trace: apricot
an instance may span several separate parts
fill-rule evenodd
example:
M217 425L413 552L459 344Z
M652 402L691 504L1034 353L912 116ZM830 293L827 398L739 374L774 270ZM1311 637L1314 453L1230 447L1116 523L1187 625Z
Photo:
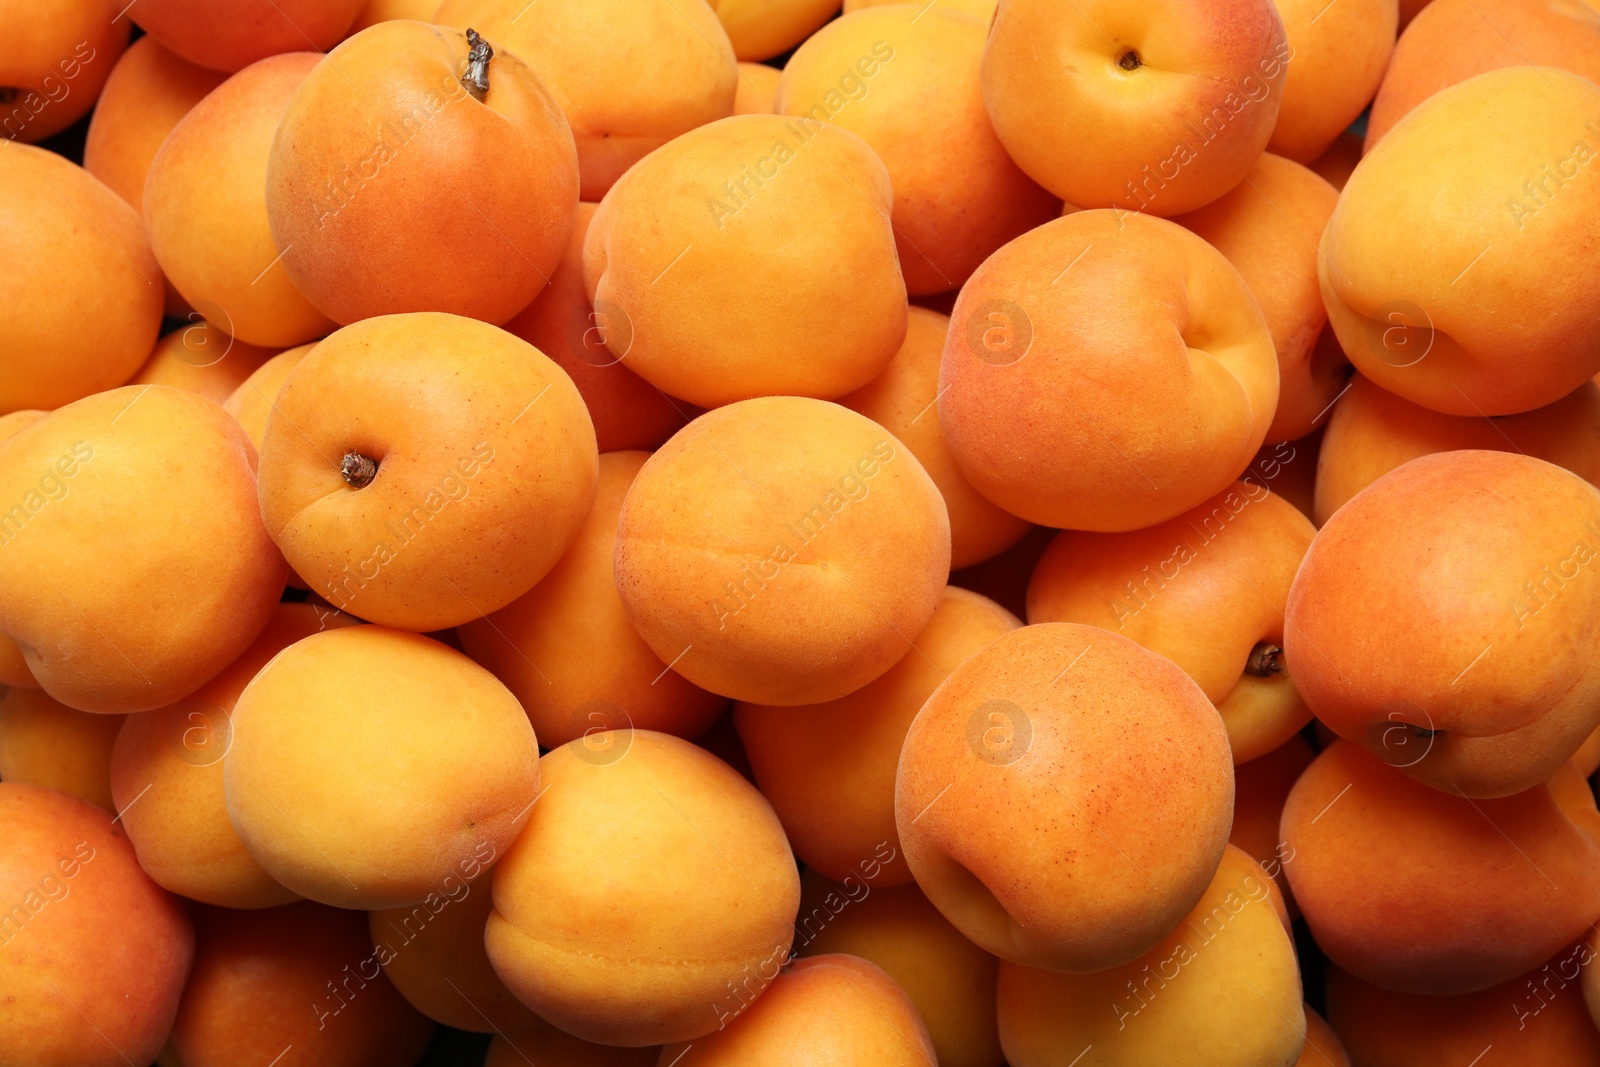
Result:
M114 811L110 781L111 750L124 716L83 713L59 703L37 688L0 688L0 780L35 785L75 795L105 810Z
M1600 85L1555 68L1516 67L1484 74L1435 94L1370 151L1352 175L1323 234L1319 270L1330 321L1353 365L1377 385L1412 402L1447 414L1493 416L1523 412L1554 402L1600 371L1600 270L1590 269L1600 251L1600 199L1562 190L1594 157L1591 128L1600 109ZM1567 268L1529 281L1530 263L1562 262Z
M354 619L307 604L278 604L264 630L238 658L188 698L167 707L127 717L110 756L110 783L124 826L144 868L159 885L191 899L234 909L271 907L298 899L298 895L278 883L249 855L227 816L223 760L233 741L232 715L240 693L271 659L290 645L321 630L351 625Z
M896 821L908 864L928 899L969 939L1003 960L1056 970L1095 971L1125 964L1158 944L1203 895L1226 846L1232 814L1233 778L1224 725L1198 686L1175 665L1116 634L1089 626L1060 623L1027 626L1000 636L953 670L914 719L902 752L896 786Z
M1400 17L1399 24L1402 31L1432 0L1399 0L1399 7Z
M292 52L268 57L236 73L197 104L173 127L150 164L142 208L153 249L167 277L188 302L214 320L229 334L247 343L281 350L329 333L335 325L302 296L280 264L281 254L269 227L263 190L274 137L295 92L322 57L316 52Z
M1272 751L1235 767L1235 800L1233 826L1228 840L1254 858L1273 879L1291 914L1298 914L1283 867L1293 860L1293 854L1280 834L1282 812L1292 786L1317 755L1305 738L1297 734Z
M1329 5L1325 0L1272 0L1283 21L1291 59L1287 64L1281 108L1268 145L1270 151L1309 166L1367 108L1385 77L1395 45L1399 13L1397 0L1362 0Z
M376 623L424 632L448 628L505 607L545 576L575 538L595 495L597 456L593 429L577 389L558 367L521 339L481 322L436 312L367 319L325 338L290 371L274 400L261 447L260 509L267 528L295 571L332 604Z
M1281 833L1294 858L1283 865L1297 901L1318 944L1338 966L1387 989L1435 995L1469 993L1505 982L1547 958L1581 934L1600 911L1600 815L1585 782L1574 768L1563 766L1547 781L1514 796L1477 800L1420 785L1352 742L1339 740L1321 754L1298 779L1284 807Z
M800 959L774 977L765 991L746 1012L720 1030L688 1044L670 1044L662 1049L659 1063L690 1067L796 1067L818 1064L872 1064L881 1067L925 1067L936 1062L934 1045L908 994L877 965L848 954L829 954Z
M1239 271L1196 234L1163 219L1099 210L1078 212L1043 225L1002 247L975 272L956 301L941 367L938 412L946 440L965 477L979 492L1007 511L1041 525L1108 532L1143 528L1179 515L1226 488L1247 467L1271 425L1278 395L1278 367L1269 327Z
M1362 155L1363 137L1347 129L1339 135L1324 153L1307 166L1337 189L1342 190Z
M979 77L987 26L964 13L939 6L897 6L854 13L827 25L806 41L786 63L773 106L777 113L813 123L830 122L861 136L883 160L893 185L892 218L901 268L910 294L940 293L959 287L980 263L1003 244L1049 219L1057 210L1057 199L1026 176L1006 152L986 115Z
M541 1025L542 1021L515 998L492 969L484 943L484 930L493 905L487 880L470 885L455 880L432 899L407 907L369 912L369 933L378 960L392 984L410 1004L427 1017L448 1026L468 1031L506 1033Z
M0 685L37 688L39 684L28 667L23 651L11 638L0 634ZM0 415L0 443L7 440L45 416L47 412L28 409Z
M1280 746L1310 721L1311 713L1297 691L1294 665L1283 657L1285 603L1292 581L1317 531L1300 512L1253 480L1244 480L1180 516L1146 529L1116 535L1067 531L1058 534L1037 565L1028 590L1029 623L1073 622L1112 630L1173 661L1194 679L1223 718L1235 764L1249 761Z
M1294 1067L1352 1067L1350 1058L1338 1036L1327 1022L1308 1005L1304 1005L1304 1015L1307 1027L1304 1047Z
M131 12L135 22L160 44L192 63L208 68L232 73L269 56L305 49L325 52L343 37L364 0L139 0L138 10Z
M1330 965L1327 975L1327 1016L1356 1064L1375 1067L1422 1067L1479 1061L1475 1067L1516 1067L1523 1064L1539 1064L1543 1067L1582 1067L1600 1061L1600 1033L1583 1009L1584 1001L1571 986L1580 968L1593 960L1593 950L1580 945L1562 952L1539 969L1487 990L1456 996L1428 996L1381 989ZM1594 973L1591 965L1582 974Z
M340 324L392 313L441 310L501 324L534 299L562 257L578 199L578 161L569 126L552 94L521 59L481 37L475 51L462 32L408 20L378 22L341 43L305 78L291 100L273 144L265 177L269 226L288 278L317 310Z
M738 72L733 47L711 7L696 0L538 0L444 0L430 21L464 30L469 26L526 63L551 94L569 123L577 149L581 199L597 202L632 164L679 135L733 113Z
M983 562L951 573L950 584L988 597L1019 618L1026 615L1026 592L1032 571L1057 531L1044 527L1033 526L1020 541L997 556Z
M697 1039L725 1025L778 971L790 950L799 896L799 878L779 821L758 791L724 763L687 741L651 731L623 730L610 746L591 747L575 740L540 759L544 788L526 828L493 872L493 900L484 940L495 970L517 998L553 1025L583 1040L630 1047Z
M33 785L0 782L0 837L7 845L0 857L0 896L7 908L0 920L0 1029L6 1034L5 1060L29 1067L123 1067L151 1062L162 1047L179 1006L194 947L192 924L177 900L155 885L139 867L129 845L109 814L74 796Z
M53 409L126 382L150 352L161 326L164 281L137 212L91 174L55 153L13 143L0 152L0 184L7 192L0 206L0 263L29 264L28 285L11 287L0 309L0 349L7 353L0 365L0 415L24 409Z
M457 631L465 652L496 675L517 696L544 747L555 747L581 737L630 726L694 738L726 709L727 700L700 689L669 668L634 630L619 596L613 570L618 518L624 498L649 453L635 451L602 454L595 503L565 555L537 585L507 606L486 617L462 625Z
M601 452L656 448L690 420L690 406L674 400L633 372L623 359L606 348L606 339L611 329L627 330L627 323L595 310L584 287L582 249L597 204L580 203L565 255L538 297L504 325L506 330L539 349L571 377L587 407Z
M903 988L926 1026L940 1067L1000 1067L1004 1058L999 1044L995 997L998 961L955 930L914 885L881 888L828 882L807 872L797 937L804 939L801 956L842 953L861 958L877 966Z
M1265 152L1238 187L1200 210L1174 219L1222 252L1241 274L1265 316L1279 361L1279 399L1265 439L1269 442L1291 441L1308 435L1344 386L1348 362L1329 332L1317 276L1317 244L1338 200L1337 192L1317 175L1295 162Z
M256 495L255 456L242 430L211 400L166 386L150 385L110 390L60 408L9 440L0 452L0 500L11 502L0 518L0 630L21 646L28 667L51 697L78 710L122 713L165 706L190 694L242 652L264 626L284 587L285 570L262 525Z
M1316 519L1323 523L1348 500L1383 475L1413 459L1440 452L1469 449L1514 452L1556 464L1592 483L1600 483L1600 389L1593 380L1583 383L1572 393L1535 411L1488 420L1477 416L1446 415L1414 404L1384 390L1357 374L1329 417L1316 480Z
M975 490L962 473L943 436L935 408L939 393L939 368L949 329L949 316L918 307L908 308L906 339L884 371L861 388L839 399L839 403L872 419L903 441L932 477L945 502L951 525L951 566L957 570L993 557L1023 538L1032 524L1001 509Z
M876 856L887 866L875 884L889 886L911 881L911 871L896 858L901 849L895 822L895 779L903 741L919 710L949 672L993 640L1021 625L1020 621L986 597L947 586L932 617L897 664L872 682L834 701L794 707L772 707L746 703L735 705L733 720L762 792L774 806L801 861L827 878L841 880L855 873L861 860Z
M1067 1067L1076 1056L1078 1067L1131 1067L1181 1063L1198 1067L1290 1067L1303 1048L1306 1032L1300 977L1287 914L1270 877L1243 851L1230 845L1203 896L1171 933L1142 956L1115 968L1090 974L1060 973L1001 962L998 995L1000 1040L1010 1067Z
M1374 99L1366 128L1365 151L1370 152L1397 122L1438 91L1492 70L1532 64L1563 68L1594 81L1600 78L1600 13L1584 3L1565 0L1442 0L1423 11L1400 39ZM1538 155L1529 159L1530 166L1555 161Z
M941 0L940 6L956 11L971 15L981 20L986 26L992 18L997 5L997 0ZM843 9L846 14L856 11L893 2L903 2L903 0L844 0Z
M1317 718L1341 736L1359 742L1421 782L1470 797L1503 797L1536 786L1572 755L1600 722L1600 584L1587 580L1600 543L1600 492L1576 475L1530 456L1487 451L1452 451L1414 459L1372 483L1327 519L1308 552L1287 598L1285 648L1301 693Z
M1112 0L1081 0L1065 10L1050 0L1010 0L997 8L982 61L983 96L997 136L1024 172L1065 201L1083 208L1116 208L1167 217L1195 210L1237 186L1266 147L1278 119L1291 52L1274 0L1240 0L1226 5L1157 0L1129 6Z
M178 329L160 339L143 365L130 381L129 385L164 385L196 393L221 404L246 380L275 354L274 350L257 347L231 337L194 313L189 325Z
M621 508L614 571L623 605L640 635L660 659L699 687L747 702L787 706L833 701L881 676L910 650L910 638L931 620L945 584L950 559L948 518L936 486L907 447L873 421L837 405L800 397L768 397L730 405L702 415L662 446L641 468ZM710 512L684 508L685 500L705 502Z
M762 63L740 61L737 65L738 76L733 113L737 115L752 114L775 114L774 102L782 72L778 68Z
M335 906L371 910L415 904L454 878L468 883L504 852L525 824L538 790L539 768L535 737L514 697L493 676L458 652L420 635L374 626L355 626L312 634L276 655L239 696L231 718L232 743L223 760L227 813L245 846L271 877L298 894Z
M710 0L710 4L728 36L738 59L750 61L768 59L790 50L810 36L839 10L839 0Z
M708 408L758 396L791 394L833 399L868 382L886 366L905 336L906 292L896 257L889 213L893 198L887 171L868 144L840 127L771 115L734 116L691 131L639 161L608 193L593 217L584 248L585 286L597 313L607 318L606 345L613 355L665 393Z
M171 1047L184 1067L220 1067L268 1062L280 1055L279 1067L408 1067L420 1058L433 1026L406 1003L379 969L379 957L367 939L364 916L307 902L259 911L243 912L209 908L196 909L196 961L172 1031Z
M284 381L301 360L316 346L314 342L278 353L256 367L222 402L223 409L236 419L259 452L263 442L266 423Z
M656 1067L659 1051L657 1046L633 1048L594 1044L572 1036L552 1026L546 1025L529 1030L522 1030L512 1034L499 1034L491 1041L483 1067L525 1067L530 1063L545 1067Z
M115 0L74 0L46 5L9 0L0 9L0 22L6 27L8 44L0 63L0 139L29 143L41 141L73 125L93 107L118 60L127 47L132 26Z

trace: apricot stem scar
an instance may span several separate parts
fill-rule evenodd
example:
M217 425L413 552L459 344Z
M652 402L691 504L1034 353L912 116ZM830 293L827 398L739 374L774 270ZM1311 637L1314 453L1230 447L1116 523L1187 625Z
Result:
M1284 669L1280 659L1282 648L1267 642L1260 642L1251 649L1244 672L1250 675L1265 678L1279 673Z
M1142 64L1141 58L1136 51L1130 49L1122 54L1118 61L1120 67L1125 70L1131 72L1137 70Z
M356 489L364 488L373 481L378 471L378 463L366 455L356 452L349 452L343 457L340 470L341 475L348 485Z
M488 69L489 62L494 54L493 47L473 29L467 28L466 33L470 47L467 68L461 79L463 85L474 98L480 102L484 101L489 88Z

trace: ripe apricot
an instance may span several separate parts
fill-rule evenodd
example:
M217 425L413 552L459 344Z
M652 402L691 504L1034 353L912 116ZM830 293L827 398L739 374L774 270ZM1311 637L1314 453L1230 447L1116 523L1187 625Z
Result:
M130 381L129 385L165 385L199 394L221 404L248 378L275 354L274 350L261 348L231 337L195 314L188 325L169 333L157 342L149 357Z
M771 397L737 403L706 413L677 434L644 464L624 501L618 526L615 570L619 593L629 617L654 653L690 681L714 693L776 706L835 700L883 674L909 650L909 640L933 617L949 567L949 524L937 488L910 451L879 425L838 405L800 397ZM708 501L716 521L682 505L685 500Z
M73 125L94 106L127 44L132 27L125 10L112 0L74 0L46 5L10 0L0 10L0 22L6 27L8 45L0 59L0 139L31 143L41 141Z
M626 366L671 396L709 407L760 396L791 394L833 399L868 382L889 362L905 335L906 288L896 258L890 214L893 194L884 164L861 138L832 124L772 115L742 115L694 129L645 157L611 188L593 217L584 248L585 285L597 314L607 317L606 345Z
M352 22L364 0L139 0L138 10L131 12L134 21L159 43L190 62L219 71L234 72L269 56L304 49L325 51L338 42Z
M239 696L231 719L233 743L223 760L228 815L246 848L270 875L294 892L336 906L371 910L412 904L478 877L510 845L526 822L538 788L538 751L533 732L512 695L492 675L447 646L418 635L375 626L356 626L317 633L286 648L269 662Z
M266 423L283 383L291 372L316 344L311 343L280 352L259 365L222 401L223 408L238 421L259 453L264 437Z
M0 780L37 785L75 795L106 811L115 811L112 798L110 772L112 746L123 723L123 716L84 713L60 704L38 688L0 688Z
M1290 59L1286 66L1282 103L1268 146L1271 152L1308 166L1364 111L1385 78L1395 44L1399 11L1396 0L1359 0L1330 6L1325 0L1272 0L1283 21Z
M1242 472L1264 440L1278 400L1278 366L1268 325L1239 271L1196 234L1163 219L1098 210L1077 212L1045 224L1002 247L975 272L956 301L941 368L938 410L946 440L969 483L1004 510L1043 525L1108 532L1142 528L1176 516L1224 489Z
M163 277L136 211L91 174L55 153L25 145L8 144L0 154L0 184L7 192L0 209L0 261L29 265L29 285L12 287L0 309L0 346L8 355L0 364L0 415L24 409L53 409L126 382L150 352L159 332L164 300Z
M148 384L103 392L58 409L9 440L0 452L0 499L11 503L0 516L0 629L22 648L28 667L50 696L80 710L100 712L142 711L172 703L195 691L245 649L267 622L284 587L285 569L262 524L256 490L255 454L242 430L211 400L166 386Z

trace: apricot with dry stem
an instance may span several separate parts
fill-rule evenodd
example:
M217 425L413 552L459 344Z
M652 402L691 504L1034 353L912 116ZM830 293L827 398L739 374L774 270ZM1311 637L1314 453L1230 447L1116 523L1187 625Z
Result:
M166 386L152 385L110 390L60 408L12 438L0 452L0 499L11 503L0 520L0 630L20 645L29 668L50 696L82 711L129 712L164 706L189 695L243 651L266 623L284 587L285 568L262 525L256 491L255 454L242 430L211 400Z
M1415 458L1440 452L1470 449L1515 452L1559 465L1592 483L1600 484L1600 386L1589 380L1562 399L1529 412L1489 420L1478 416L1446 415L1412 403L1385 391L1358 373L1331 412L1318 459L1315 492L1315 519L1323 524L1352 497L1381 476Z
M1279 115L1291 55L1283 24L1271 0L1237 0L1226 5L1160 0L1129 5L1110 0L1081 0L1065 10L1050 0L1009 0L997 8L982 61L983 95L997 135L1023 170L1068 203L1087 208L1114 207L1167 217L1199 208L1237 185L1266 147Z
M748 400L708 412L670 439L641 469L623 504L618 526L615 573L623 605L641 636L661 660L704 689L746 701L786 706L835 700L880 676L910 650L910 639L931 619L944 587L950 560L948 518L937 488L909 450L875 422L837 405L797 396ZM708 501L715 519L683 506L686 500Z
M1278 747L1309 722L1312 715L1296 689L1294 665L1284 658L1284 607L1292 581L1317 531L1299 511L1252 480L1245 480L1176 518L1142 530L1116 534L1059 532L1035 568L1027 594L1029 623L1070 622L1103 627L1129 638L1178 664L1197 682L1224 719L1235 764L1249 761Z
M1563 68L1593 80L1600 78L1600 12L1593 5L1565 0L1440 0L1428 6L1401 36L1372 104L1363 146L1369 153L1401 119L1438 91L1492 70L1532 64Z
M906 340L884 371L863 387L839 399L839 403L873 419L905 443L933 479L946 504L951 526L951 568L957 570L996 556L1024 536L1032 525L992 503L968 483L944 438L935 407L939 394L939 368L949 329L950 317L915 305L908 309Z
M368 914L369 933L377 958L389 980L413 1007L438 1023L468 1031L506 1033L542 1025L542 1020L514 997L491 967L484 941L485 926L493 906L488 877L470 885L453 878L429 900L406 907L377 910Z
M1002 247L973 274L956 301L941 368L938 410L946 441L970 484L1005 510L1041 525L1101 531L1136 530L1174 517L1226 488L1247 467L1271 425L1278 396L1278 366L1268 325L1240 273L1223 255L1187 229L1162 219L1100 210L1078 212L1043 225Z
M916 635L905 655L883 675L849 694L824 703L788 707L736 704L732 718L760 789L775 808L801 861L825 877L838 880L857 874L861 861L874 856L884 864L873 885L889 886L911 881L911 872L899 858L900 842L895 825L895 779L905 735L922 705L951 671L993 640L1021 625L1020 621L986 597L947 586L930 621Z
M339 907L373 910L410 904L481 875L523 829L538 789L539 772L536 739L514 697L489 673L449 647L419 635L375 626L355 626L313 634L272 658L238 697L231 720L233 742L223 760L228 816L246 847L271 877L303 896Z
M137 213L113 191L79 167L55 153L25 145L0 145L0 184L7 192L0 206L0 262L29 265L29 285L10 287L0 307L0 348L8 354L0 364L0 415L24 409L52 409L124 383L145 359L158 337L164 300L163 277Z
M596 440L581 398L570 379L540 352L505 331L474 320L437 313L380 316L342 329L317 344L290 372L272 406L261 448L260 510L269 531L295 571L334 606L374 622L419 631L445 629L503 608L543 578L572 541L591 505L597 476Z
M1323 235L1318 269L1330 321L1353 365L1377 385L1410 401L1448 414L1494 416L1523 412L1554 402L1600 371L1600 198L1575 185L1593 154L1595 116L1600 114L1600 85L1562 69L1521 66L1483 74L1431 96L1370 151L1352 174ZM1564 269L1530 277L1530 263L1563 263Z
M618 594L613 564L619 515L628 490L649 455L643 451L601 454L595 502L565 554L538 584L506 607L457 628L463 651L491 671L516 695L545 748L557 747L585 735L632 726L691 738L701 734L726 707L727 700L699 688L668 667L634 630Z
M1435 788L1472 797L1506 796L1532 787L1556 771L1600 724L1600 587L1588 572L1600 552L1600 490L1560 467L1523 455L1467 449L1415 458L1374 482L1332 515L1316 536L1289 592L1284 645L1298 688L1319 721Z
M1265 316L1279 361L1279 399L1265 440L1272 443L1298 439L1309 434L1345 385L1349 363L1329 330L1318 279L1318 243L1337 202L1337 191L1305 166L1265 152L1237 187L1200 210L1174 218L1221 251L1240 272Z
M274 138L293 95L322 57L316 52L291 52L266 58L233 75L193 107L173 128L150 163L143 199L144 216L154 252L166 275L184 298L234 337L251 344L281 349L330 333L335 325L303 297L282 267L267 217L264 188Z
M826 954L798 960L776 976L746 1012L715 1033L688 1044L670 1044L663 1048L658 1063L692 1067L797 1067L808 1064L872 1064L876 1067L925 1067L936 1062L934 1047L911 999L895 981L875 964L848 954Z
M0 688L0 781L31 784L75 795L106 811L114 811L110 773L112 747L123 724L124 716L86 713L64 706L37 688Z
M163 887L194 900L235 909L270 907L297 899L298 895L278 883L250 856L230 822L226 807L223 760L233 741L232 714L240 693L271 659L294 642L326 629L352 625L351 617L306 604L278 604L264 630L240 656L192 695L168 707L128 717L116 739L110 762L110 785L141 866Z
M274 142L267 168L266 199L271 231L289 278L315 308L340 324L400 312L445 311L501 324L533 300L561 258L578 200L577 157L569 127L551 93L518 57L479 37L406 19L377 23L341 43L308 76L292 98Z
M0 898L9 906L0 925L0 1021L7 1063L31 1066L124 1067L128 1062L149 1063L160 1052L179 1006L194 947L194 932L181 904L147 878L112 816L79 798L37 786L8 782L0 784L0 837L7 845L0 857Z
M607 349L606 340L612 330L627 330L626 320L595 310L584 287L582 249L597 204L580 203L566 251L550 282L528 306L507 322L503 328L538 348L572 378L584 400L595 429L598 448L602 453L634 449L655 450L699 410L673 399L632 371L622 355Z
M463 30L470 26L498 47L524 61L552 95L570 125L577 150L581 199L597 202L629 167L652 151L689 130L732 114L738 77L733 47L712 9L702 0L538 0L445 0L429 21Z
M613 745L596 748L577 740L553 750L540 761L544 789L523 833L493 871L493 899L485 940L493 967L515 995L545 1020L584 1040L631 1047L696 1039L717 1030L746 1006L734 992L748 982L768 982L788 957L799 895L799 878L779 821L761 795L725 763L687 741L651 731L617 730Z
M73 125L94 106L116 63L128 45L131 23L124 17L127 12L112 0L73 0L45 5L9 0L0 9L0 21L6 28L8 43L0 61L0 140L37 143Z
M228 1067L280 1059L278 1067L408 1067L420 1057L433 1027L405 1002L381 972L361 915L306 902L261 911L245 912L197 908L195 963L172 1031L171 1046L184 1067Z
M129 385L165 385L199 394L221 404L246 380L275 354L275 350L257 347L230 336L196 314L192 314L189 325L181 327L160 339L146 361L129 381Z
M831 883L810 872L804 877L801 916L797 924L800 954L805 957L838 953L859 957L881 968L906 992L928 1030L939 1067L998 1067L1003 1061L996 1021L996 984L999 962L956 930L914 885L883 887L854 879L848 884Z
M1229 845L1214 878L1197 904L1157 946L1125 965L1089 974L1060 973L1001 962L997 997L1001 1040L1010 1067L1132 1067L1181 1063L1195 1067L1291 1067L1302 1050L1306 1034L1300 977L1287 913L1270 877L1244 851Z
M691 131L645 157L612 187L593 217L584 248L585 285L596 311L607 319L606 345L617 358L667 394L708 407L760 396L792 394L832 399L863 385L882 370L905 338L906 295L889 215L894 195L884 165L864 140L837 126L770 115L734 116Z
M830 23L807 40L785 64L773 110L805 122L830 122L861 136L884 161L894 189L892 216L902 273L911 294L939 293L959 287L979 264L1005 242L1048 220L1057 210L1058 200L1021 171L997 138L986 111L978 78L987 25L958 10L903 5L854 13Z
M1171 662L1116 634L1090 626L1058 623L1022 627L998 638L954 670L914 719L901 756L896 789L896 821L908 864L925 894L959 930L990 953L1027 966L1083 972L1119 966L1152 949L1202 897L1227 844L1233 801L1233 774L1224 724L1199 687Z
M1354 743L1338 739L1299 777L1285 804L1281 833L1293 858L1282 865L1317 944L1339 966L1388 989L1436 996L1470 993L1511 980L1583 934L1600 909L1600 814L1585 782L1573 767L1563 766L1547 781L1514 796L1474 800L1416 783Z
M362 0L139 0L138 9L131 12L134 21L159 43L190 62L219 71L234 72L269 56L300 50L326 51L340 40L362 6Z

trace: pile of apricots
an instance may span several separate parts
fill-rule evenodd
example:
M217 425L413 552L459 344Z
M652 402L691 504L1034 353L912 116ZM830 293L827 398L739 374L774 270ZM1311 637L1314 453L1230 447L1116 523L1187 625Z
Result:
M0 1067L1600 1067L1600 252L1600 0L915 0L372 0L0 0L0 752Z

